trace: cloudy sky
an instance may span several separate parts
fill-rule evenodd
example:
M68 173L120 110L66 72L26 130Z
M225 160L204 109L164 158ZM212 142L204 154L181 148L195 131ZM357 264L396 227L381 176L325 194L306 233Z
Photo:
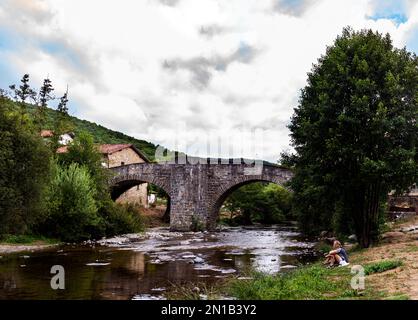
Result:
M68 84L70 91L70 112L74 115L139 138L197 155L257 157L275 161L282 150L289 149L289 133L286 126L298 99L299 91L305 84L307 71L346 25L350 25L356 29L369 28L391 34L396 46L418 52L418 0L70 0L0 0L0 87L5 88L12 83L17 83L23 73L30 73L33 86L39 87L43 78L50 76L58 93L62 93Z

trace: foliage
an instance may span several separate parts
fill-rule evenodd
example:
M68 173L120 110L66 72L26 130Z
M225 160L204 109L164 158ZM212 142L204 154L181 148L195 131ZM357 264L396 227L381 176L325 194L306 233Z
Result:
M142 222L141 222L138 209L131 205L123 205L114 203L110 197L108 185L109 172L101 165L102 157L96 147L92 136L86 132L80 132L69 146L67 153L59 154L59 160L62 166L70 166L73 164L77 164L85 168L91 178L94 190L93 198L101 222L90 236L94 238L105 236L110 236L117 234L135 232L142 230Z
M319 60L308 75L308 85L302 90L299 105L295 110L289 127L296 154L285 158L287 164L291 163L295 174L291 187L295 191L294 211L298 213L301 226L304 230L329 229L333 223L342 224L346 231L353 228L362 246L367 247L378 238L379 208L390 190L404 191L417 180L417 146L418 128L416 122L418 110L418 58L404 49L400 50L393 47L389 35L383 36L368 30L356 32L346 27L343 33Z
M80 132L78 136L75 137L68 147L68 152L59 154L60 163L67 166L73 163L78 163L78 164L86 167L94 182L96 193L95 199L98 203L98 207L103 206L99 203L110 198L107 182L109 177L109 172L101 165L102 157L94 143L93 137L88 132Z
M197 232L199 231L203 231L205 230L205 226L203 222L197 217L193 215L192 218L191 231Z
M21 86L9 86L12 91L0 90L0 169L2 173L0 180L0 235L8 234L7 239L17 242L22 241L36 234L51 236L67 241L75 241L112 235L119 233L137 232L143 229L139 210L131 206L116 204L111 200L107 183L109 174L101 165L101 156L96 149L94 137L80 129L73 142L68 148L68 153L60 154L58 161L52 156L51 149L55 152L60 134L71 128L71 120L76 119L78 124L89 124L94 129L99 127L88 122L79 120L68 115L68 91L61 97L56 111L49 109L47 103L52 97L53 88L50 79L45 80L38 95L29 85L29 75L24 75ZM55 130L54 142L48 144L39 136L39 131L44 125ZM101 127L109 136L137 140ZM30 99L38 104L32 106L26 102ZM103 141L109 143L113 141Z
M225 207L230 213L230 222L237 223L250 224L254 222L267 223L278 223L290 218L291 202L291 193L284 188L273 183L267 184L259 182L255 182L241 187L230 194L224 203Z
M109 236L120 234L133 233L139 232L144 230L144 224L141 218L140 208L132 204L121 204L110 201L104 206L99 210L99 215L103 218L104 224L104 235Z
M72 163L67 167L69 168L55 164L53 177L48 189L46 196L46 209L47 209L45 221L39 227L41 232L51 237L55 237L68 242L90 239L96 235L101 233L102 219L98 214L98 209L95 202L95 196L96 190L92 179L86 166L81 166L76 163Z
M30 87L29 82L30 79L29 74L24 74L24 75L21 80L21 84L20 86L16 86L15 84L9 86L9 87L12 91L12 95L14 100L19 102L20 112L22 118L20 119L24 120L24 117L27 112L27 102L29 99L33 102L37 101L36 100L36 92Z
M68 113L68 87L67 90L60 99L58 104L53 122L53 128L54 134L52 138L51 145L52 149L55 150L60 146L59 142L61 135L72 132L74 128L73 124Z
M36 110L35 115L35 122L38 127L39 131L40 129L41 131L44 126L45 122L47 103L51 100L55 98L51 95L54 90L52 83L50 79L46 78L43 83L43 84L40 89L38 96L38 101Z
M35 222L40 211L40 200L48 178L49 168L49 161L50 153L40 137L33 129L30 123L22 122L20 110L16 110L15 105L11 101L6 98L0 98L0 170L1 174L0 179L0 234L9 234L24 233L29 231Z
M381 261L374 263L369 264L364 267L365 276L366 275L371 275L369 274L379 273L396 268L403 265L402 261L398 260L383 260L385 261Z

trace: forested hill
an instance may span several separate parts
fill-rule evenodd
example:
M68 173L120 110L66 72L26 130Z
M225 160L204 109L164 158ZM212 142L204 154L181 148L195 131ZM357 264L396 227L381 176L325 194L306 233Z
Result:
M96 143L105 144L117 144L121 143L132 144L140 150L152 161L155 157L155 151L157 146L152 143L142 140L137 139L117 131L114 131L103 126L86 120L82 120L74 116L70 116L70 118L74 127L73 131L76 135L81 131L87 131L93 136ZM55 118L59 113L53 109L47 108L46 122L45 129L52 129L54 126L54 122ZM35 107L30 105L29 109L34 111Z

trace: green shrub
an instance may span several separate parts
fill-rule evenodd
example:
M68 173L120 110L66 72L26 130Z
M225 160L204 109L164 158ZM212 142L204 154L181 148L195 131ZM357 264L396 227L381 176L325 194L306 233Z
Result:
M143 222L141 218L140 212L140 208L138 206L131 204L121 204L108 201L105 207L101 208L99 212L104 221L105 229L105 236L112 236L118 234L122 234L139 232L144 230Z
M47 214L44 221L40 227L43 232L49 236L55 237L67 242L74 241L84 240L104 233L102 219L98 214L98 210L94 200L95 192L94 185L88 171L85 167L72 163L68 168L57 165L55 165L53 177L46 194L46 204Z
M402 261L396 260L386 260L384 261L377 262L375 263L369 264L364 267L365 275L368 275L376 273L380 273L389 270L394 269L400 266L402 266Z
M191 230L195 232L200 231L206 230L204 224L198 217L194 216L192 216L192 221Z

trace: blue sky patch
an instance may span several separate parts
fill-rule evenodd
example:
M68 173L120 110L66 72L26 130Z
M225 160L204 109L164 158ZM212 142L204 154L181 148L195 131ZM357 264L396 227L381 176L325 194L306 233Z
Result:
M301 15L311 2L310 2L306 0L276 0L275 6L275 10L276 10L282 13L297 16Z
M9 85L14 84L19 82L19 80L15 78L19 76L19 72L13 68L10 64L7 59L1 51L1 46L0 49L0 88L4 89L8 89Z
M53 56L58 56L65 60L68 63L80 69L82 69L83 68L83 64L80 58L76 52L75 52L70 48L64 44L59 42L60 41L40 41L39 44L41 50Z
M382 19L386 19L391 20L397 25L404 23L408 20L406 5L406 0L374 0L374 11L372 15L366 18L376 21Z
M22 42L21 38L9 30L4 28L0 28L0 51L11 51L18 48L21 44Z
M369 16L366 18L376 21L382 19L392 20L398 26L403 23L405 23L408 19L406 15L404 14L399 13L395 13L393 14L381 15L377 15Z

